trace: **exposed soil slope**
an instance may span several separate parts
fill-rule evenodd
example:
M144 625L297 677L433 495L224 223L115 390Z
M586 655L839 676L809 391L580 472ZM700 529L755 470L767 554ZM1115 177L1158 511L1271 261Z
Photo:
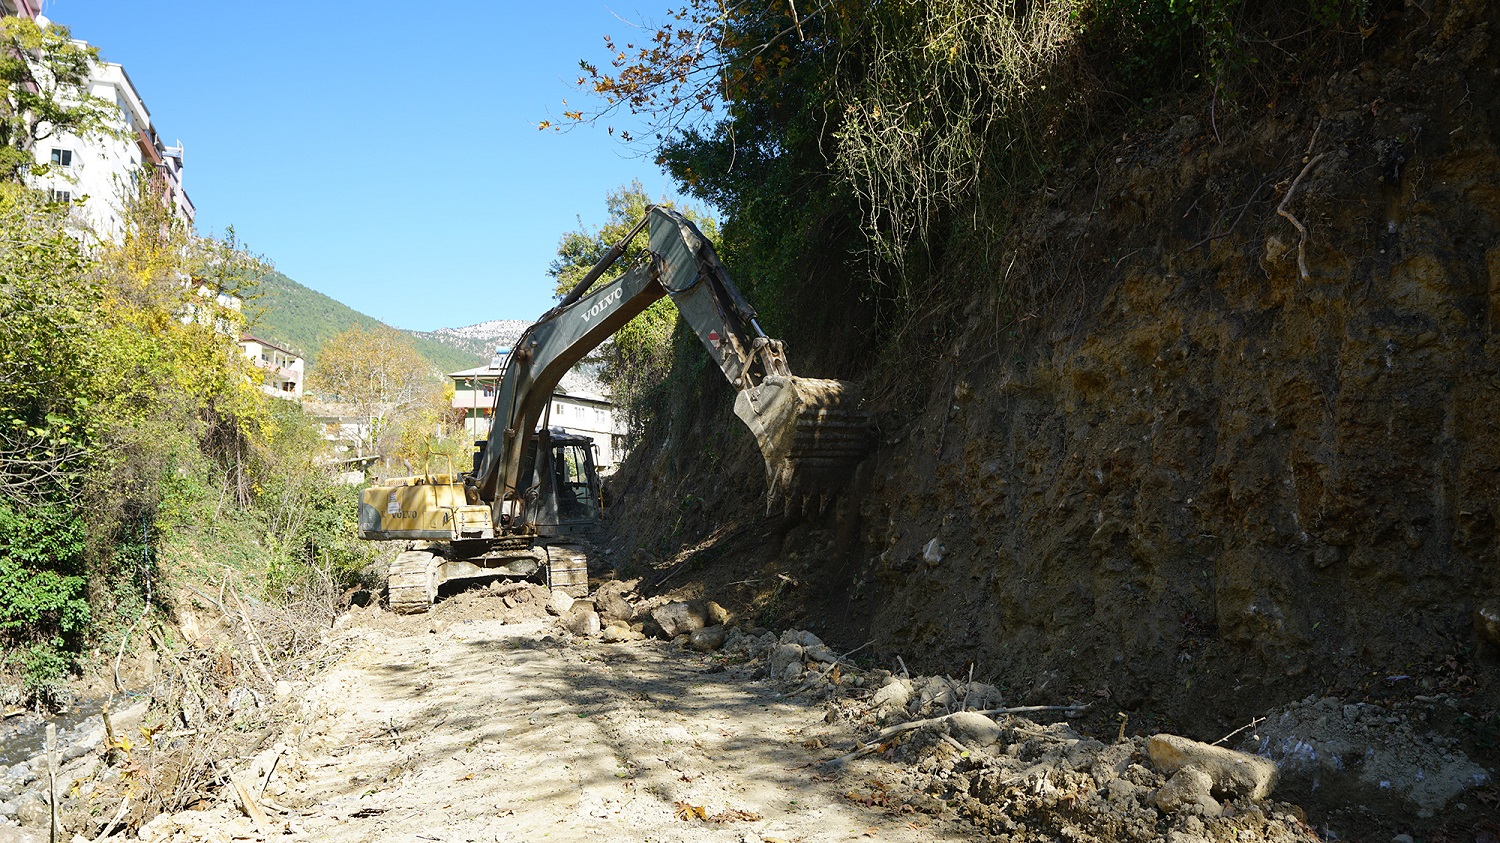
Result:
M1464 1L1415 6L1382 21L1363 52L1229 108L1205 95L1173 104L1035 192L1018 211L1006 271L1008 288L1048 291L1032 303L996 295L1002 278L972 279L960 253L863 384L880 419L881 444L835 514L793 525L762 520L755 510L760 479L744 438L714 433L730 423L715 392L621 474L620 557L660 565L684 559L673 585L697 579L738 595L745 608L788 623L831 617L825 637L939 671L962 669L1040 700L1062 688L1091 695L1146 722L1174 721L1195 737L1211 739L1266 709L1330 691L1385 705L1456 693L1460 707L1434 722L1494 762L1498 665L1480 653L1472 619L1477 605L1500 594L1500 136L1500 52L1491 47L1500 6ZM826 348L799 360L836 359Z

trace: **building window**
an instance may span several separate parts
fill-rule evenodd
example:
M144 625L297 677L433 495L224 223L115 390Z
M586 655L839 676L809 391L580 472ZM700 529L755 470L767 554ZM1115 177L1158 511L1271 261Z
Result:
M72 195L70 191L54 189L49 189L50 200L54 202L65 203L72 201Z
M484 382L482 392L483 396L489 398L494 396L495 386L493 382Z
M61 167L72 167L72 151L67 149L52 148L51 153L51 162Z

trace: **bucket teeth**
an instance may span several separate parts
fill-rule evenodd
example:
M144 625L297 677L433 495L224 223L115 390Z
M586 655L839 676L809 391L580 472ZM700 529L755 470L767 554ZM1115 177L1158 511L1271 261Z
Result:
M758 387L740 392L734 410L753 432L765 460L769 487L767 503L768 513L779 504L818 499L824 507L868 450L870 435L869 416L860 408L850 386L842 381L789 377L769 377Z

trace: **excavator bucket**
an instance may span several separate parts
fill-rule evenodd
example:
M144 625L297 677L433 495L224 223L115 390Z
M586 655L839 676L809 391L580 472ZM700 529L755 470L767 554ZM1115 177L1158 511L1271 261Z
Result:
M768 484L767 512L772 512L779 503L788 507L815 501L820 508L846 482L853 468L869 449L870 423L848 383L835 380L769 376L757 387L741 391L736 399L735 413L753 432L765 460Z

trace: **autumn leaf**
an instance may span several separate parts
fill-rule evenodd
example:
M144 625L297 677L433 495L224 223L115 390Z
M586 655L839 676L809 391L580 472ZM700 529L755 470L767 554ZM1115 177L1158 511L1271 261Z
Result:
M680 800L674 803L676 817L681 820L688 821L695 819L706 820L708 817L706 810L702 807L692 805L685 800Z

